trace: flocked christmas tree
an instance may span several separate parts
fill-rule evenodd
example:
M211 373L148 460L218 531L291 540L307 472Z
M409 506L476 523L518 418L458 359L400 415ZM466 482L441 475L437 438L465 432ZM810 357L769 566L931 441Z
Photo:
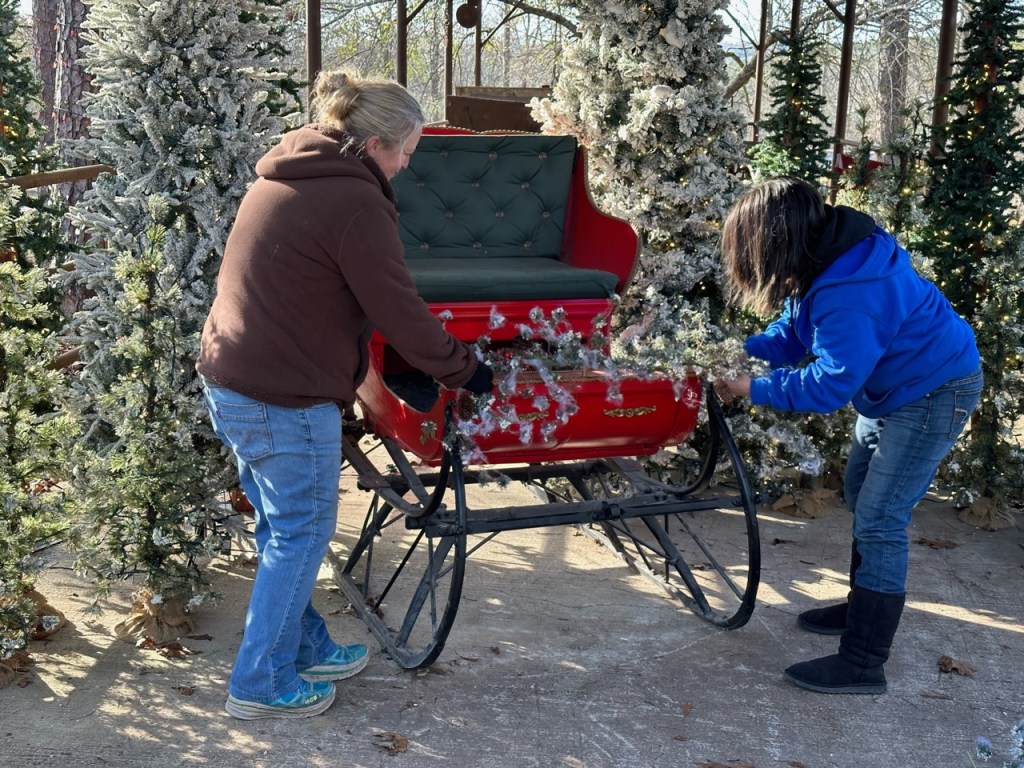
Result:
M709 0L632 3L591 1L578 3L580 39L564 51L562 70L550 98L534 107L546 130L576 135L588 149L592 184L600 206L631 221L645 239L640 264L616 318L614 351L628 365L680 374L694 366L710 377L739 370L742 339L757 327L751 318L737 317L726 306L718 250L721 223L741 189L735 171L744 164L740 116L725 108L722 38L726 30L718 12L725 3ZM797 465L807 475L817 475L826 464L812 437L834 430L819 417L795 416L737 405L729 410L730 424L755 479L778 490L781 469ZM689 444L701 436L693 436L679 457L696 456Z
M978 0L965 4L966 17L960 31L962 41L949 94L950 120L936 138L941 151L930 159L932 180L924 205L930 221L922 234L921 251L932 260L940 287L960 313L974 326L986 381L981 404L970 424L969 434L951 458L948 474L960 489L957 501L967 508L961 517L992 528L1010 523L1009 507L1024 502L1024 443L1018 420L1024 415L1024 287L1021 282L1024 261L1019 204L1024 187L1024 136L1018 116L1024 101L1019 84L1024 80L1024 9L1018 0Z
M54 169L53 154L40 146L42 130L36 118L39 98L39 85L35 80L28 52L23 49L18 37L18 3L13 0L0 0L0 117L0 151L6 157L2 177L24 176ZM51 195L44 188L19 196L17 207L21 212L16 236L7 240L5 252L22 266L57 267L63 263L68 251L59 232L60 219L64 214L64 207L59 195ZM47 288L47 295L51 300L56 294L52 288Z
M60 494L53 487L59 476L59 453L70 432L70 421L58 413L63 389L62 375L51 365L57 350L55 328L60 324L57 294L50 279L51 267L59 265L64 251L59 240L59 210L45 194L30 196L18 186L0 181L0 688L4 683L5 661L22 649L39 625L37 603L31 599L34 582L31 554L35 544L58 526ZM33 97L39 91L32 78L30 60L16 43L17 5L13 0L0 0L0 180L45 170L50 158L38 152L39 126L35 119Z
M772 77L774 82L769 91L771 108L769 116L760 122L761 140L750 149L751 166L757 177L793 175L818 185L830 172L829 153L831 142L827 128L828 121L823 111L825 100L821 90L822 71L820 60L822 41L807 30L780 40L783 51L772 62Z
M620 318L632 325L625 337L637 356L648 350L660 355L676 336L700 327L713 334L708 318L717 319L723 304L719 283L718 243L720 223L739 192L739 181L734 172L744 161L739 115L724 106L724 56L720 43L726 29L717 13L723 1L633 3L588 1L578 3L580 39L564 51L561 73L553 89L553 98L539 103L535 111L547 130L575 135L588 149L591 185L601 207L632 222L645 239L631 294L625 297ZM699 354L691 338L675 348Z
M81 346L81 366L74 383L84 432L76 446L73 483L78 565L93 574L101 590L134 573L141 577L140 596L121 634L160 641L181 632L189 623L181 608L202 598L206 583L197 563L218 543L210 536L217 495L229 484L229 466L210 430L193 366L226 235L257 160L285 127L270 105L282 100L279 84L286 79L267 54L267 5L251 0L170 0L144 5L122 0L100 0L90 7L86 64L96 92L86 100L92 135L76 148L85 158L113 166L117 173L98 177L92 192L72 213L88 239L88 247L77 256L74 277L95 294L74 320L69 340Z

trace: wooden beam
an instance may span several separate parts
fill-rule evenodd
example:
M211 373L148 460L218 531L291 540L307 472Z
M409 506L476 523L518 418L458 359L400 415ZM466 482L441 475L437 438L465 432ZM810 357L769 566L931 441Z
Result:
M46 186L95 179L100 173L116 173L116 169L110 165L98 164L43 172L4 179L0 179L0 184L6 184L18 186L24 189L31 189Z
M761 0L761 10L757 51L755 81L755 91L752 120L752 142L757 142L759 138L759 124L761 117L761 113L765 75L765 67L767 51L767 27L769 11L769 0Z
M851 74L852 70L853 50L855 26L856 0L846 0L846 7L843 19L844 24L839 73L839 88L837 96L836 114L834 126L833 170L842 168L841 156L843 149L843 142L846 137Z
M397 0L396 34L396 81L405 87L408 82L408 60L407 56L408 40L408 26L409 18L407 12L407 0Z
M322 67L322 36L320 0L306 0L307 30L306 70L308 86L307 101L307 112L312 105L313 85Z
M948 121L948 107L946 100L951 87L957 27L958 0L944 0L940 27L939 46L935 82L932 119L932 139L928 154L937 158L944 150L938 134Z

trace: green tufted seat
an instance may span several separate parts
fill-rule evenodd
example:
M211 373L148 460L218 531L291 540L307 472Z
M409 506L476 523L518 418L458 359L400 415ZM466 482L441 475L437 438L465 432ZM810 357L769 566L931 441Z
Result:
M422 297L429 302L441 302L605 298L614 295L619 278L611 272L571 266L563 260L566 219L577 146L573 137L525 134L507 135L455 135L423 135L408 167L392 180L397 199L400 235L405 246L407 263Z

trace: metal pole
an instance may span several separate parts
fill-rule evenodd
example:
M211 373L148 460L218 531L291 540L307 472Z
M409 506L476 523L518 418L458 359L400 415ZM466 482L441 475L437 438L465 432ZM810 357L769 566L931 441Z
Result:
M475 70L474 81L474 85L478 87L482 85L482 44L483 46L482 33L483 0L481 0L481 6L477 17L475 29L475 41L474 64Z
M447 104L447 98L453 94L453 69L454 23L453 0L446 0L444 24L445 24L445 48L444 71L444 91L445 101Z
M939 135L940 129L944 127L948 119L948 106L946 99L950 89L953 66L957 26L958 0L944 0L940 30L938 57L936 71L932 121L932 138L929 153L932 157L938 157L944 150Z

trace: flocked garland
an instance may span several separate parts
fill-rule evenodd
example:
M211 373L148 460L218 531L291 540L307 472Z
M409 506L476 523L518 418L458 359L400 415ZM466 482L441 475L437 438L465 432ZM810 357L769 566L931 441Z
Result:
M555 431L582 411L571 385L579 372L587 372L605 383L605 402L614 405L623 404L622 382L629 380L670 380L676 402L690 391L686 382L694 376L707 377L732 374L747 365L740 342L725 339L710 357L698 358L691 347L679 347L675 355L653 354L638 356L629 333L613 341L608 335L609 313L596 316L587 334L573 328L562 306L547 313L537 305L528 312L528 322L515 323L516 341L494 345L489 334L481 335L474 346L479 359L494 370L496 383L495 392L464 399L446 441L458 440L465 460L470 463L488 463L479 441L498 433L513 434L524 444L552 444ZM487 327L490 332L506 327L511 322L492 306ZM525 419L511 401L514 395L528 398L533 411ZM426 420L422 427L425 440L436 436L437 424ZM451 311L440 313L442 323L453 318ZM524 381L536 380L542 387L521 386ZM540 420L534 416L538 411L548 415Z

